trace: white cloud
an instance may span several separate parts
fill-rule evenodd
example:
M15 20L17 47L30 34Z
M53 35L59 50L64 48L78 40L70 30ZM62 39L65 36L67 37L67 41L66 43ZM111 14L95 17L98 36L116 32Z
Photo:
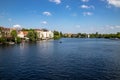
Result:
M17 24L12 26L15 28L21 28L21 25Z
M51 2L55 2L53 3L60 4L61 2L61 0L48 0Z
M44 14L42 15L51 16L52 14L50 12L46 11L42 13Z
M83 2L89 2L89 0L80 0Z
M115 26L115 28L119 28L120 30L120 26Z
M90 8L86 5L81 5L81 8L87 8L85 9Z
M21 25L17 24L15 25L13 25L13 29L20 30L22 29Z
M120 0L107 0L108 4L112 5L116 7L120 7Z
M120 26L118 25L107 25L102 28L105 30L117 30L115 31L120 30Z
M80 8L86 9L90 9L90 8L94 9L95 7L93 5L87 6L89 5L81 5Z
M40 23L45 25L49 23L46 21L43 21Z
M120 31L120 25L105 25L107 26L102 26L100 30L102 34L103 33L115 33Z
M87 16L90 16L94 14L91 12L83 12L83 15L85 16L89 15Z

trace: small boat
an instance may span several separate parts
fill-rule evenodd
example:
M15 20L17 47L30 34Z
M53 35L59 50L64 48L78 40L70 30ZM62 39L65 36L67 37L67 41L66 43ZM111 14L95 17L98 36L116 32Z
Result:
M61 43L62 43L62 41L58 42Z
M16 44L13 42L9 42L10 45Z

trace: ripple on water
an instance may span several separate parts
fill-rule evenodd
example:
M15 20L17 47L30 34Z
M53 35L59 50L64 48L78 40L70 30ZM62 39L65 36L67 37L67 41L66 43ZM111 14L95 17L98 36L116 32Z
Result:
M56 41L40 42L40 44L28 44L21 48L20 45L18 45L11 47L0 48L0 80L120 80L120 57L119 59L120 53L120 45L119 41L115 41L103 39L95 40L97 39L62 39L63 43L61 44L60 44ZM9 50L9 52L7 51L5 50Z

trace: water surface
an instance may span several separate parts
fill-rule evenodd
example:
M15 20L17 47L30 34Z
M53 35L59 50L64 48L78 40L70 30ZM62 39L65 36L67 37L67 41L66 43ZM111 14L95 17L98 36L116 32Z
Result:
M23 43L19 45L5 46L0 46L0 80L120 80L120 41L105 39L82 39L72 38L74 39L68 38L64 38L60 40L41 41L34 43L29 44L27 43ZM59 42L62 41L62 43Z

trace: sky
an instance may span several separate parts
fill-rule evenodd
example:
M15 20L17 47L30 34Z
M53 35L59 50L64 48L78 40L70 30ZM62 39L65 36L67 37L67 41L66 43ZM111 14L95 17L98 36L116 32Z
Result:
M35 28L39 29L44 28L51 30L56 30L61 31L64 33L93 33L97 32L102 33L113 33L120 32L120 0L0 0L0 26L9 27L14 27L31 28Z

